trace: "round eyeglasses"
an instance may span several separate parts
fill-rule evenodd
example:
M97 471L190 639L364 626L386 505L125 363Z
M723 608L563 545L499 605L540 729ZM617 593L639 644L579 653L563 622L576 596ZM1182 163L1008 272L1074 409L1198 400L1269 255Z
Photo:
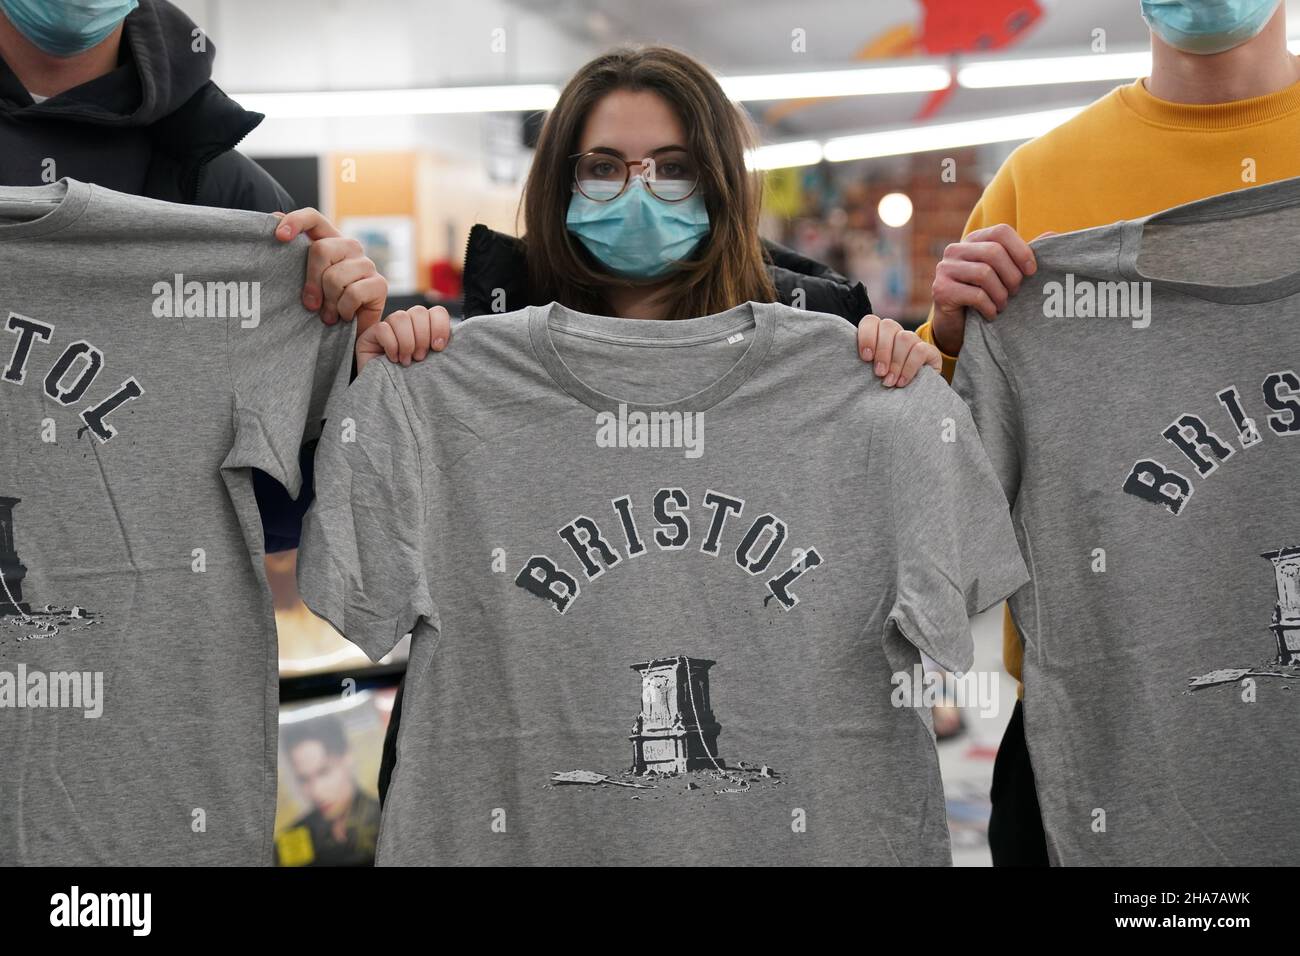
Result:
M588 199L597 202L610 202L624 193L632 179L632 167L640 167L639 176L652 196L664 202L680 202L693 195L699 185L698 166L687 151L670 149L659 151L641 160L630 161L609 152L591 151L570 157L574 164L574 188Z

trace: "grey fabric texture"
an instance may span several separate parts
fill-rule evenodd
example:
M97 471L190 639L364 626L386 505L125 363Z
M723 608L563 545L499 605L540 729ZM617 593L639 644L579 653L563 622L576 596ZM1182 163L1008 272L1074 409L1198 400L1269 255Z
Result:
M64 179L48 186L0 189L0 563L6 588L0 590L0 864L263 864L271 862L277 735L277 645L249 469L262 469L298 493L298 449L319 426L327 396L350 371L351 331L326 327L300 304L308 243L277 243L272 216L167 204ZM93 411L132 380L139 392L98 420Z
M927 712L894 703L892 676L920 664L920 649L951 669L971 667L969 615L1005 597L1027 579L1002 496L964 404L931 369L902 391L883 388L857 357L854 329L837 317L753 302L721 314L670 323L577 314L556 304L463 322L452 349L406 368L375 359L333 403L317 456L317 497L305 524L298 582L307 604L377 660L410 630L414 632L395 768L381 826L379 864L950 864L951 857L938 764ZM636 415L690 415L699 443L669 440L640 443ZM628 427L610 442L613 421Z
M1033 583L1013 596L1010 607L1024 642L1024 725L1053 863L1101 865L1296 864L1300 856L1283 823L1300 815L1300 769L1293 740L1300 692L1300 491L1300 279L1295 252L1300 236L1300 180L1290 180L1200 201L1143 218L1035 242L1038 268L993 323L969 313L954 385L969 405L1008 498Z

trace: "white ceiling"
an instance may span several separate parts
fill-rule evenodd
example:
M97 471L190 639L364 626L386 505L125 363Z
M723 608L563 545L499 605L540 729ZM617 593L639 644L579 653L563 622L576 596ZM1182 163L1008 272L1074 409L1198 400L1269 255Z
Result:
M621 42L665 42L693 54L722 74L773 73L863 66L862 50L885 35L909 39L930 56L948 56L953 45L918 42L928 21L931 35L956 39L959 55L977 44L976 35L1007 35L1000 27L1014 11L1033 21L1002 49L973 54L999 57L1089 54L1097 30L1104 31L1108 53L1144 49L1148 42L1138 0L472 0L175 0L209 32L218 47L216 80L231 91L346 90L526 82L561 83L590 56ZM749 103L767 141L886 128L915 122L929 97L910 94L839 98L799 104ZM930 118L940 121L1077 104L1097 98L1116 82L978 90L958 88ZM293 127L291 138L313 129L310 139L326 143L357 137L339 132L340 123ZM1300 0L1287 0L1293 36L1300 35ZM499 30L507 39L506 51L489 51L489 36ZM792 51L792 32L803 30L807 49ZM380 131L375 144L404 137Z
M1137 0L706 0L504 0L522 14L542 19L598 49L621 42L667 43L693 53L721 73L775 72L837 68L868 62L857 57L865 47L894 28L919 34L928 19L942 35L967 38L966 53L977 55L1088 55L1100 30L1110 53L1147 48L1148 34ZM778 121L762 125L767 138L807 136L908 123L915 120L929 97L922 94L824 100L782 114ZM1117 83L1047 85L1012 89L955 91L931 118L938 119L1036 109L1092 101ZM980 52L975 37L1008 33L998 28L1015 12L1032 22L1012 42L998 50ZM1289 0L1293 36L1300 31L1300 0ZM801 53L790 49L794 30L803 29L807 48ZM757 119L768 117L770 104L750 104Z
M811 0L535 0L508 0L509 6L565 24L576 33L599 43L626 41L669 43L696 53L720 71L753 71L794 59L790 50L790 31L798 27L807 31L807 52L801 57L816 65L851 62L854 51L890 27L919 22L928 7L943 22L959 17L996 21L1006 10L1040 8L1042 16L1025 34L1021 50L1074 49L1086 53L1094 28L1104 28L1112 45L1145 45L1148 36L1136 0Z

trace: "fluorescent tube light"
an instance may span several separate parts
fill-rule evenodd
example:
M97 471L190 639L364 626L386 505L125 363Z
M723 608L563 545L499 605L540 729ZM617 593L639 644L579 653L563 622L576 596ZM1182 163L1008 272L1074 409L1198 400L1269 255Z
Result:
M1129 80L1149 75L1151 70L1151 55L1149 51L1141 52L1000 60L970 63L959 68L957 74L957 83L962 87L979 89L1119 80Z
M1030 139L1046 132L1080 112L1085 106L1074 106L1068 108L1014 114L957 122L895 128L833 138L826 142L823 148L825 159L837 162L955 148L990 143Z
M752 170L766 170L814 165L822 161L822 145L814 140L805 140L792 142L769 144L761 146L746 154L746 166Z
M957 70L957 84L967 88L996 88L1134 79L1150 75L1152 61L1149 49L1130 52L979 61L967 63ZM1300 36L1287 41L1290 52L1300 55Z
M236 98L243 108L266 114L269 118L381 117L386 116L544 110L553 106L558 98L558 88L552 85L537 84L446 88L256 93L236 94Z
M903 66L886 66L844 70L718 77L719 83L729 98L739 101L755 101L928 92L946 88L952 79L946 67L932 63Z

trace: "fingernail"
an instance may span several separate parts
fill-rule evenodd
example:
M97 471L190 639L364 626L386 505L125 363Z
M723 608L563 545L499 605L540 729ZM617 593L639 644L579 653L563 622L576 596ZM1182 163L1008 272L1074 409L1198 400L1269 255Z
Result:
M877 376L884 376L888 367L884 362L877 362L874 370Z
M873 351L870 347L862 349L862 359L867 362L870 362L873 358Z
M440 351L445 345L445 339L441 337L434 338L433 345L434 350Z
M885 378L884 383L886 387L892 387L896 380L896 376L892 373Z

